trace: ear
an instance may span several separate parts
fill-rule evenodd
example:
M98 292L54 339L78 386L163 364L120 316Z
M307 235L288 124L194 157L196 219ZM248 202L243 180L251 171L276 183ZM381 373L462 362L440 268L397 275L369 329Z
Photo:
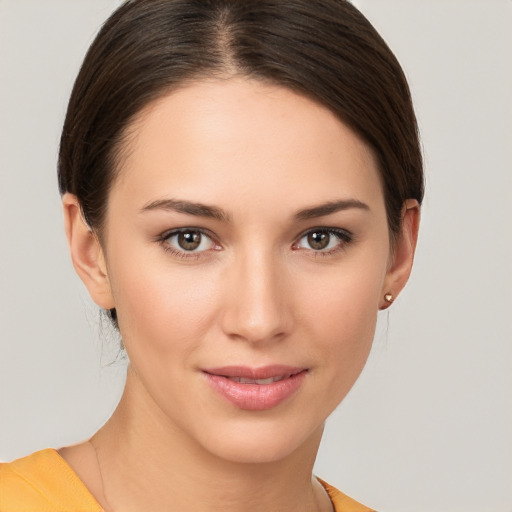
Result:
M379 309L385 309L390 306L393 301L398 295L404 287L408 280L411 272L417 241L420 216L420 208L417 200L413 199L409 199L405 201L402 211L402 218L401 229L396 239L392 249L391 262L384 281Z
M88 290L91 297L96 304L104 309L115 308L113 299L103 250L97 237L84 220L77 197L71 193L66 193L62 196L65 229L74 268Z

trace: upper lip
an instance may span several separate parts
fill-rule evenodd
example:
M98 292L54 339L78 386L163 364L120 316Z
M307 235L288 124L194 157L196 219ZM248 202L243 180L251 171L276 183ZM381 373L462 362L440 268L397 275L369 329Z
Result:
M235 366L228 366L212 368L207 368L203 369L204 372L213 375L228 377L237 377L256 380L259 379L266 379L274 377L289 377L305 370L308 368L283 365L271 365L258 367L256 368L245 366L233 365Z

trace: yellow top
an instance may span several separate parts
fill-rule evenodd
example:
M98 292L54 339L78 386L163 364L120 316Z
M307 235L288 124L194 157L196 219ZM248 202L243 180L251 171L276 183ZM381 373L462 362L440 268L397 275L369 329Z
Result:
M73 470L54 449L46 449L12 462L0 465L0 512L103 512L103 510ZM336 512L372 512L370 509L358 503L331 486L319 479L331 498Z

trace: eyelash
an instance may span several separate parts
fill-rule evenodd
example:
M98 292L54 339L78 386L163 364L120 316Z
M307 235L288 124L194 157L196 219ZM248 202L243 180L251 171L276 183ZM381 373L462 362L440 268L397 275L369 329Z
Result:
M208 250L198 251L191 251L181 250L174 247L168 242L171 237L176 236L182 233L196 233L209 239L216 246L218 246L213 237L209 232L201 228L187 227L164 232L158 236L156 241L160 243L165 251L176 257L185 259L190 258L197 259ZM221 250L219 245L219 249L216 248L212 250Z
M311 228L299 236L297 240L292 246L297 250L304 250L311 251L315 258L318 257L329 257L345 250L349 244L354 241L354 235L350 232L344 229L327 227L319 227L315 228ZM326 234L330 236L333 236L338 239L338 243L332 248L328 250L317 250L297 247L299 242L306 237L313 234Z
M344 229L327 227L320 227L316 228L311 228L301 234L292 245L292 249L300 251L303 250L310 251L316 257L326 257L331 256L345 250L348 244L354 242L354 235L350 232ZM215 247L211 250L217 251L222 249L215 240L211 233L201 228L187 227L164 232L156 238L156 241L161 244L165 251L176 257L185 259L190 258L198 259L210 249L198 251L189 251L177 249L170 245L169 239L182 233L195 233L208 238ZM325 234L336 237L339 240L336 246L328 250L319 250L297 247L301 240L312 234Z

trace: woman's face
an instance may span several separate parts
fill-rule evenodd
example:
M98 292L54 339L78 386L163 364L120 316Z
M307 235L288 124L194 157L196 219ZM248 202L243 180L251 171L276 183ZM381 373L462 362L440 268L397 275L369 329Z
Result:
M375 158L365 143L324 107L289 90L244 79L205 81L176 91L150 105L135 122L121 162L121 170L110 194L103 243L111 302L103 307L115 306L125 347L131 360L130 385L145 391L149 406L174 429L204 449L225 459L241 461L274 461L284 457L320 434L325 419L346 395L361 372L371 346L378 310L389 287L392 263L384 200Z

